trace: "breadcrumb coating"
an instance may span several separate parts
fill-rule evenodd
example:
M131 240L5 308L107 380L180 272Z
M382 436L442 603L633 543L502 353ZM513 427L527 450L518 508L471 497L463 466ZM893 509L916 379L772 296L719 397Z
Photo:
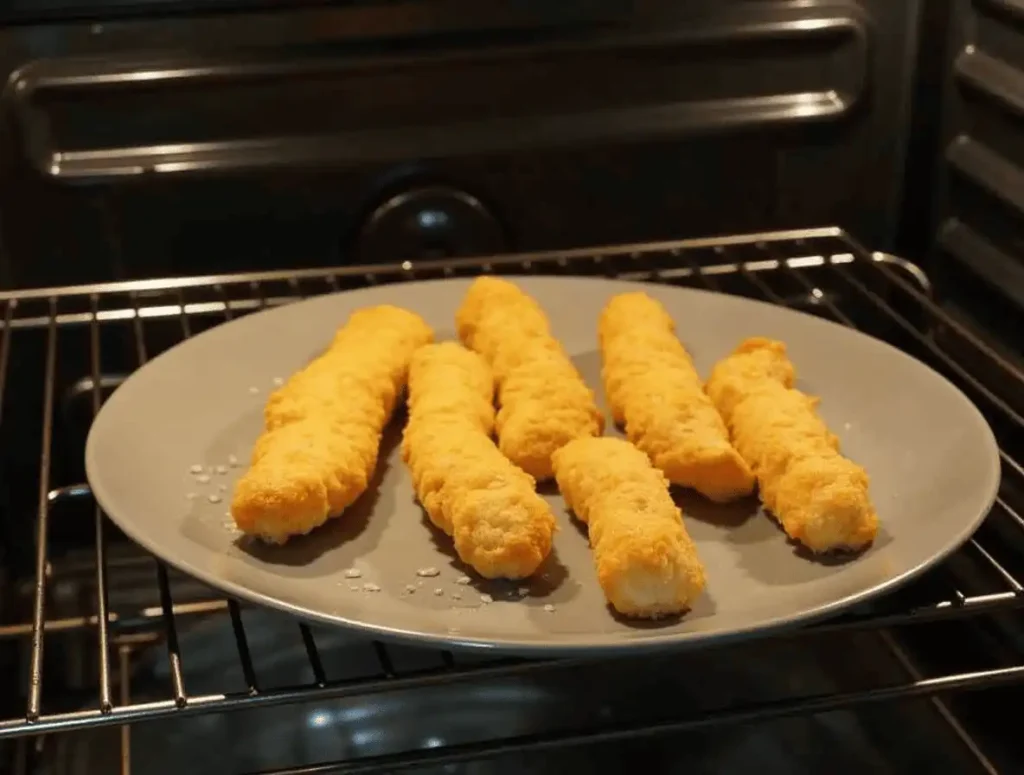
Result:
M452 537L459 557L485 578L524 578L534 573L550 552L556 523L547 502L536 493L534 479L503 456L490 437L495 421L493 403L494 379L482 358L458 344L451 342L424 346L413 355L409 381L409 417L402 444L403 459L410 469L416 494L432 523Z
M626 616L652 618L679 613L689 608L705 587L705 574L695 546L684 526L681 512L670 496L668 480L651 463L647 456L625 440L605 437L573 440L554 453L555 479L567 504L579 519L587 524L599 583L606 597L615 610Z
M761 500L781 524L788 536L815 552L863 548L874 540L878 527L878 516L869 496L869 478L864 469L841 455L838 440L815 411L818 400L792 388L796 373L782 342L761 338L749 338L715 366L705 388L730 428L735 446L757 475Z
M236 485L230 510L238 528L271 543L283 543L293 536L307 533L349 507L366 489L376 467L381 435L404 385L413 351L433 340L433 330L416 314L387 304L355 311L336 335L329 349L270 395L264 410L265 430L255 444L250 467Z
M536 301L511 282L496 277L480 277L472 283L456 315L458 335L464 344L481 355L489 365L497 382L500 408L496 420L499 449L516 465L540 481L553 477L552 453L573 439L602 435L604 422L593 395L560 344L551 334L548 319Z
M686 350L675 334L674 322L660 303L643 292L631 292L614 296L604 308L599 319L599 338L603 362L602 375L606 396L614 418L624 429L629 440L648 455L655 467L662 471L672 483L692 488L716 502L725 502L751 494L756 481L748 465L732 446L725 423L704 391L704 386Z

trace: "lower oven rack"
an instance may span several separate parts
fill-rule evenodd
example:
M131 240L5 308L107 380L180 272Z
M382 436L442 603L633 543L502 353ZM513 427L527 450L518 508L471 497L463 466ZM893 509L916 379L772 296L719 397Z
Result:
M820 712L893 700L1009 685L1024 681L1024 656L997 666L925 676L907 659L890 632L920 624L1004 614L1022 607L1024 577L1006 546L1016 539L1024 546L1024 421L1015 399L1024 383L1024 373L993 344L985 342L934 301L928 277L917 267L897 258L867 251L841 229L819 229L497 257L121 283L0 293L0 419L9 422L11 382L40 378L14 367L23 336L42 342L40 410L33 576L21 589L27 604L20 614L5 613L0 593L0 644L19 643L27 661L27 682L12 692L24 702L21 713L0 720L0 740L90 727L343 697L366 697L378 693L583 668L596 660L473 660L438 651L436 667L411 671L397 668L390 646L370 641L376 668L363 678L338 680L327 673L313 628L296 622L313 680L305 685L263 688L252 658L240 604L209 593L200 599L176 600L171 570L155 562L158 605L126 610L111 604L110 559L112 529L82 481L60 481L53 471L55 430L61 409L71 400L83 402L93 416L123 375L180 340L233 317L314 295L370 285L487 273L597 275L675 284L743 295L804 310L882 336L931 364L963 389L989 418L1000 440L1004 484L984 527L947 563L907 589L836 619L768 637L799 639L842 630L879 632L907 668L907 679L898 684L733 706L710 713L681 714L672 720L432 749L352 762L330 771L392 771L399 767L460 762L483 757L658 735L687 729ZM177 641L183 619L229 616L245 690L190 694L187 667ZM53 615L52 589L58 571L49 545L55 520L68 503L88 503L94 545L89 569L95 594L72 614ZM62 633L94 633L96 692L74 709L46 710L44 687L45 644ZM133 702L117 688L115 655L133 644L159 638L166 644L169 692L158 701ZM131 362L112 373L103 332L115 328L126 332ZM62 364L75 345L88 373L58 395ZM18 589L12 581L6 599L18 599Z

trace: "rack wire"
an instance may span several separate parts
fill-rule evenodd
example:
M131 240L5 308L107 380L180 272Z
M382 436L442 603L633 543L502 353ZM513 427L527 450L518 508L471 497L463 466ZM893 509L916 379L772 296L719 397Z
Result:
M928 279L917 267L893 257L870 253L839 229L829 228L731 237L468 259L132 282L0 293L0 421L9 421L5 389L13 381L11 366L24 336L42 337L42 395L39 401L37 489L31 606L22 619L0 620L0 641L28 640L28 664L23 713L0 721L0 740L75 729L331 698L347 698L461 682L479 682L586 667L596 660L500 660L466 663L453 654L438 651L434 667L411 671L397 667L388 644L371 642L376 668L372 676L340 679L326 671L314 631L296 622L313 680L298 686L264 688L254 665L240 603L211 595L196 600L176 601L169 569L155 561L159 604L128 611L110 604L111 527L83 481L55 482L53 441L67 351L60 344L70 338L87 352L86 373L68 391L86 399L92 416L123 376L162 350L206 328L252 312L315 295L371 285L489 273L595 275L677 284L751 297L804 310L886 338L928 362L960 386L988 417L1000 439L1004 484L984 527L945 565L911 588L827 622L771 636L775 638L799 638L841 630L887 631L891 628L1012 611L1024 605L1024 586L1000 538L1010 534L1024 543L1024 466L1024 419L1014 397L1024 394L1024 375L999 351L946 313L933 297ZM723 709L715 713L681 714L671 721L511 739L351 762L352 771L391 771L400 766L454 763L514 750L519 752L659 735L675 731L846 708L898 699L1009 685L1024 680L1022 663L924 678L912 672L904 683L835 694L795 697ZM88 502L92 518L94 598L81 614L49 616L53 565L50 546L53 515L69 502ZM177 633L183 619L229 616L245 690L238 692L190 694ZM75 710L47 711L44 679L47 638L62 632L95 633L97 691ZM159 634L165 646L171 688L164 699L135 703L116 691L117 651L141 633ZM126 344L109 347L108 332L127 332ZM976 569L968 583L954 568L959 561ZM132 362L110 368L126 347Z

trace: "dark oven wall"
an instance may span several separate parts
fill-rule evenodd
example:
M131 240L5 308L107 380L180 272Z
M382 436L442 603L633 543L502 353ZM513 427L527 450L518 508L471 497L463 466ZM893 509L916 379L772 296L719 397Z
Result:
M212 5L183 15L171 4L79 9L79 18L29 19L33 5L0 31L0 60L7 73L0 144L0 216L6 285L21 287L126 278L539 249L838 223L883 248L893 239L899 209L918 4L914 2L742 2L655 0L590 0L571 4L411 0L326 7L289 4L290 11L225 9Z
M932 171L931 271L950 310L994 334L993 340L1008 346L1005 354L1024 365L1024 196L1024 3L1001 0L976 0L970 3L952 3L947 10L946 46L942 56L941 71L932 82L942 99L941 147Z

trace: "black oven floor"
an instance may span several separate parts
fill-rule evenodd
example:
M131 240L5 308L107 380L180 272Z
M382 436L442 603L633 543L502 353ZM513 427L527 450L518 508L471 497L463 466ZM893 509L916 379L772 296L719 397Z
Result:
M837 633L798 643L781 641L690 654L645 666L633 662L612 673L577 672L552 675L543 680L526 677L480 685L441 686L429 691L387 693L373 697L175 719L133 726L127 739L132 773L220 775L225 772L259 772L293 765L379 756L424 747L457 745L507 736L591 727L596 723L669 718L677 706L713 707L744 699L798 692L839 691L869 673L876 678L889 671L897 681L901 671L873 633ZM636 741L528 756L512 753L491 761L423 768L426 773L543 773L584 768L595 773L619 773L638 766L651 773L687 772L693 775L786 775L827 772L831 775L983 772L943 724L929 700L917 701L677 735L652 741ZM296 685L309 680L308 663L290 620L269 611L245 611L246 629L265 684ZM189 666L189 689L196 692L224 690L238 672L235 642L226 616L196 623L181 633L182 656ZM48 775L118 771L124 737L116 727L52 737L44 746L39 772ZM160 643L132 653L128 669L134 702L161 696L168 680L166 654ZM360 642L334 631L316 631L322 651L351 673L366 667ZM428 660L432 654L414 649L392 649L396 661Z

